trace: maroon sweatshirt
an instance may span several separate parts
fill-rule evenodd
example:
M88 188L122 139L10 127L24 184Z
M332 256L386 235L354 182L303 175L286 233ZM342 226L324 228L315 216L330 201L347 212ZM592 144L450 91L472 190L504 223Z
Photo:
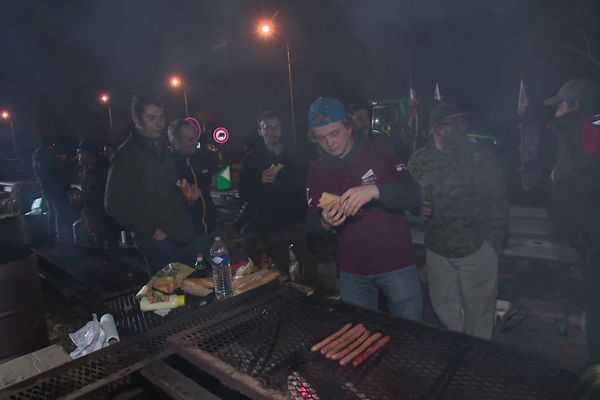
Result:
M340 271L363 275L373 275L392 271L415 264L416 260L413 250L410 227L404 214L405 210L419 208L420 192L418 185L410 175L407 168L388 141L367 139L366 141L355 141L351 150L344 158L332 157L326 154L310 164L307 180L307 198L308 204L307 225L315 234L324 233L320 224L320 210L317 206L321 193L326 192L341 195L350 188L363 185L376 184L380 192L380 199L366 204L358 215L347 219L345 223L335 229L338 235L340 254Z

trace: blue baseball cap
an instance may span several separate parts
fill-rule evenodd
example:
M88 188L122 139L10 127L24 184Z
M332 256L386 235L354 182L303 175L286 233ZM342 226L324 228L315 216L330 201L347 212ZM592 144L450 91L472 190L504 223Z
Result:
M320 97L313 102L310 107L308 113L309 127L312 128L324 126L344 119L347 114L345 107L342 102L334 98Z

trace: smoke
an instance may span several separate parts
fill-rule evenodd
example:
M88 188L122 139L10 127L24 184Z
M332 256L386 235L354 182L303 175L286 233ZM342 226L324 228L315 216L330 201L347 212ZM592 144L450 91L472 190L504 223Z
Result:
M141 86L163 92L174 117L182 115L182 94L169 89L165 83L169 75L177 72L186 81L191 110L207 112L216 121L235 121L240 130L253 130L253 115L267 108L287 110L289 99L285 42L288 38L292 49L292 63L298 122L304 125L306 108L314 98L324 95L336 96L347 102L407 96L410 75L421 101L431 101L436 81L448 99L483 115L492 129L500 132L514 115L519 81L524 78L534 102L554 92L563 80L589 72L584 60L557 50L569 36L557 28L562 17L594 26L594 11L578 12L568 0L497 1L487 0L430 0L419 2L388 0L307 0L303 1L247 0L211 1L119 0L87 1L7 0L0 15L1 103L13 107L22 127L76 136L107 130L106 110L96 101L99 91L111 92L114 119L125 127L129 121L128 106L132 94ZM279 36L265 41L256 35L257 20L274 16ZM598 49L598 35L588 34L594 48Z

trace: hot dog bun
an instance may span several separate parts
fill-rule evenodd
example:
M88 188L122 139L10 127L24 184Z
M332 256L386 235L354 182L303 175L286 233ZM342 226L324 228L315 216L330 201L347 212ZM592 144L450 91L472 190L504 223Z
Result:
M192 196L192 190L190 185L188 181L184 178L185 179L180 179L176 181L176 184L179 188L183 196L187 199L191 198Z
M321 208L323 208L327 205L331 203L337 202L341 202L341 197L337 195L331 193L325 192L323 192L320 198L317 206Z
M184 282L184 283L188 283L203 287L209 289L213 289L213 286L214 287L212 278L186 278Z
M277 163L279 164L272 164L270 168L270 169L274 171L278 174L284 166L285 165L281 164Z

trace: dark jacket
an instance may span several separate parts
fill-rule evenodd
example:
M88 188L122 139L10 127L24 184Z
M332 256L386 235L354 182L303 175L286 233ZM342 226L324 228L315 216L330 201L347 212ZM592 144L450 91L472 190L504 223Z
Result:
M187 209L194 225L194 233L202 235L212 232L216 228L217 222L217 210L212 199L210 192L213 171L205 154L198 152L191 157L183 157L179 153L172 151L171 156L175 164L176 174L176 179L186 179L190 185L194 184L198 186L201 192L201 197L192 205L186 204Z
M558 234L577 248L593 246L600 246L600 157L584 153L581 149L582 122L585 117L593 114L593 108L575 110L553 121L550 125L558 140L557 151L557 158L554 173L554 184L549 206L549 213Z
M350 188L372 184L378 187L380 195L378 200L367 203L358 215L348 218L344 224L336 228L339 243L340 271L364 275L375 275L414 265L416 260L413 250L410 227L403 212L420 206L420 187L410 175L406 166L400 158L392 145L383 141L356 137L351 150L344 158L335 157L325 154L318 160L310 164L307 181L308 211L306 217L307 228L314 234L321 235L326 233L321 224L318 202L323 192L341 195Z
M109 164L108 160L104 156L99 156L93 167L82 171L81 180L81 187L84 198L84 203L82 213L82 217L87 231L96 234L103 234L108 230L113 227L114 223L108 216L105 211L104 202L104 194L106 186Z
M119 223L125 226L136 234L150 239L158 228L164 232L168 238L181 243L189 242L193 235L193 225L176 184L175 167L173 161L168 155L168 151L162 141L154 141L134 133L118 148L109 170L104 201L107 213Z
M36 148L32 155L32 165L35 176L39 183L44 196L50 196L54 202L58 197L62 202L66 202L70 186L65 170L61 166L51 148L44 146Z
M279 155L268 150L263 143L259 143L254 150L245 157L241 164L239 192L242 200L246 201L253 207L257 209L258 215L258 228L263 232L277 232L303 221L306 210L305 180L306 174L306 162L300 158L293 148L285 146ZM264 184L261 179L263 172L274 164L284 164L274 183Z

